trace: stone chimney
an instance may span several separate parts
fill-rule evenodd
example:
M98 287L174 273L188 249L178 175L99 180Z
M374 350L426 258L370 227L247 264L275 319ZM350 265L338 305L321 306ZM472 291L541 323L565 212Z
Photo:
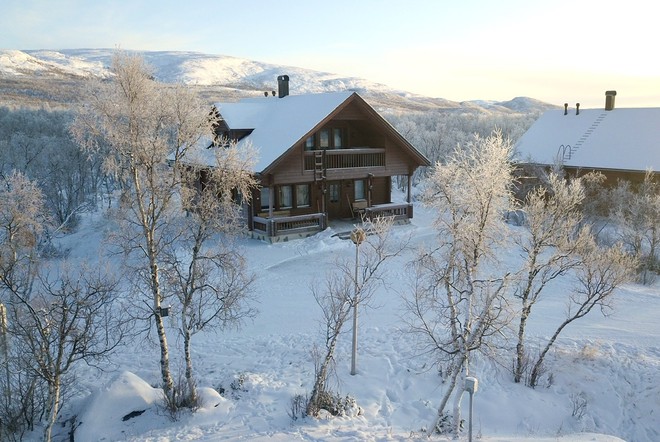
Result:
M615 105L615 101L616 91L611 90L613 91L606 91L605 95L606 95L605 109L606 111L610 111L614 109Z
M281 75L277 77L278 83L278 98L282 98L289 95L289 76L287 75Z

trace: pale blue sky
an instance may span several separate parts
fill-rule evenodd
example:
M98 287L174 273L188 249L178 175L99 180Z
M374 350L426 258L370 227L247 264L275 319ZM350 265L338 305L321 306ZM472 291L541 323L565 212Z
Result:
M617 107L660 106L660 70L658 17L656 2L637 0L497 0L327 0L216 0L3 0L0 4L0 49L123 48L141 50L182 50L235 56L260 61L308 68L364 78L415 93L460 101L476 99L506 100L518 96L528 96L555 104L580 102L584 107L601 107L604 103L604 91L617 90Z

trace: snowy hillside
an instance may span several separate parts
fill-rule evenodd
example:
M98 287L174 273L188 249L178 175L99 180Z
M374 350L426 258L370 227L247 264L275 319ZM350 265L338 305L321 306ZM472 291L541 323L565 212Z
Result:
M372 98L385 106L413 109L439 109L464 112L509 113L524 113L539 112L555 106L525 97L519 97L507 102L477 101L456 102L444 99L416 95L364 79L296 67L271 64L223 55L213 55L194 52L147 51L141 53L145 59L154 69L154 76L161 81L172 83L178 82L199 87L228 89L252 93L276 90L276 77L286 73L291 79L291 94L351 90ZM68 49L64 50L0 50L0 78L11 79L29 79L74 80L93 77L106 78L111 75L109 71L113 49Z
M152 386L159 384L158 347L140 339L125 348L102 371L81 365L75 379L82 390L64 411L63 420L76 416L75 441L207 441L230 440L273 441L336 441L429 440L424 430L432 423L444 387L425 355L417 355L401 320L406 262L414 257L414 248L433 239L433 211L417 205L413 224L395 227L395 238L411 236L413 249L388 265L388 286L377 291L377 308L361 312L358 375L350 376L350 325L340 341L337 356L337 377L331 388L354 397L363 412L357 417L291 420L291 398L311 392L315 367L311 355L314 345L323 345L320 328L321 312L309 289L339 257L354 257L354 244L335 235L352 227L348 224L336 224L314 237L271 245L249 239L241 240L251 269L259 274L255 291L259 315L238 330L196 335L193 347L198 383L204 397L204 406L194 414L183 414L178 422L171 421L159 404L162 392ZM660 283L652 287L629 285L618 291L614 314L608 317L595 313L568 328L548 360L549 378L535 390L513 382L509 371L511 354L502 349L493 358L476 361L472 373L479 378L479 390L475 397L475 434L481 442L546 441L650 442L660 440L660 323ZM104 230L110 228L103 211L86 218L77 233L59 239L73 260L95 260ZM548 338L563 315L562 292L570 282L561 282L537 305L529 338L541 342ZM173 323L167 326L172 348L178 355L180 344ZM181 371L181 360L175 357L172 366ZM430 440L448 440L437 436ZM514 252L508 259L517 260Z

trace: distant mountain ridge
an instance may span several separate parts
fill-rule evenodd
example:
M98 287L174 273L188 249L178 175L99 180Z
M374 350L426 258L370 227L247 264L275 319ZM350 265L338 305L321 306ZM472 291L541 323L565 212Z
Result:
M225 91L235 98L276 89L277 75L286 74L291 78L291 94L328 92L342 90L354 90L382 107L414 110L425 110L436 109L472 113L538 113L544 110L558 107L531 98L519 97L503 102L481 100L460 102L417 95L357 77L349 77L297 67L271 64L223 55L213 55L194 52L166 51L138 51L154 70L154 77L160 81L168 83L178 82L218 93ZM61 50L0 50L0 78L20 83L25 80L47 80L72 82L90 78L107 78L111 77L110 66L114 49L65 49ZM213 92L206 95L214 96Z

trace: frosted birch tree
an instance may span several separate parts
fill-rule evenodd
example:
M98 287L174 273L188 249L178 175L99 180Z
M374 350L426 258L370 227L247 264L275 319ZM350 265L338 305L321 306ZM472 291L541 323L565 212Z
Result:
M35 263L38 257L37 248L40 236L43 231L47 219L44 198L42 193L37 183L28 179L23 173L14 171L0 182L0 280L6 293L20 293L24 296L29 298L36 271Z
M633 256L638 259L640 266L638 270L641 282L645 284L652 283L656 274L660 272L660 184L655 176L651 171L647 171L643 182L636 186L632 186L629 182L623 181L611 192L611 198L610 217L615 221L619 238Z
M542 373L545 357L563 330L571 323L584 317L595 309L599 309L603 315L608 315L612 310L611 302L616 289L623 284L631 280L637 263L634 257L629 256L619 244L612 247L599 247L593 238L589 238L588 242L579 251L581 255L580 265L576 268L575 283L566 301L565 319L560 323L535 360L531 370L529 384L532 388L537 386Z
M0 438L20 436L25 428L30 429L45 416L43 440L50 441L62 403L62 392L67 386L67 378L72 367L79 361L90 363L108 355L121 341L124 328L112 313L113 293L116 282L100 272L96 274L83 266L76 271L51 263L52 277L38 254L39 237L45 222L43 199L37 185L18 172L14 172L7 178L0 190L0 302L2 313L2 353L0 357L4 369L0 374L3 395L0 407Z
M590 227L584 225L581 206L584 200L584 193L581 180L577 177L569 182L554 173L550 173L547 177L546 183L532 190L523 203L524 221L525 231L515 237L515 242L524 260L524 264L520 274L515 296L520 300L517 337L516 354L514 365L514 380L517 384L522 381L525 374L529 374L530 357L527 353L525 333L528 321L534 305L538 302L545 288L549 282L565 275L581 263L580 251L591 241Z
M182 176L179 172L186 153L204 136L211 136L213 123L208 111L196 97L182 87L167 87L154 81L151 71L140 56L117 52L112 61L113 78L106 84L96 83L86 98L86 104L78 113L72 130L80 144L87 150L105 152L105 170L114 175L123 186L117 215L121 223L113 239L124 249L135 278L135 291L143 297L146 313L142 318L154 325L160 349L160 367L163 392L170 406L175 403L175 389L170 367L170 356L164 322L161 314L166 295L161 288L161 262L163 250L178 239L165 234L168 218L181 207L177 196Z
M410 330L420 337L420 344L424 350L433 355L442 369L447 385L438 407L437 416L431 427L437 431L449 431L458 436L461 420L461 404L464 379L470 375L471 354L487 345L491 336L501 331L510 318L505 296L510 276L503 271L495 251L507 235L502 213L510 207L511 167L509 161L512 145L498 130L485 138L475 136L466 146L457 148L446 164L437 163L430 177L424 199L427 204L437 209L439 214L435 221L438 243L422 251L413 264L413 280L411 293L406 298ZM447 410L453 393L454 397L451 413Z
M192 339L195 334L205 329L215 330L239 325L241 321L252 316L255 312L251 305L251 290L254 277L249 271L241 249L235 239L241 234L242 220L242 202L249 201L252 189L257 185L252 172L257 152L250 146L239 146L234 143L223 143L223 147L217 146L213 167L203 170L206 178L201 186L197 185L200 174L199 168L193 164L185 172L187 185L181 186L181 198L186 214L169 223L167 228L178 241L164 249L163 267L165 290L172 293L175 302L185 361L185 384L178 389L186 389L177 393L179 405L195 406L197 399L196 385L193 373Z
M324 332L324 353L320 355L320 360L316 361L314 385L306 407L306 413L311 416L316 416L320 409L332 407L332 394L328 390L327 382L334 360L336 345L346 323L351 317L351 312L357 313L357 306L368 307L377 289L384 281L384 263L397 256L407 247L408 239L395 240L391 238L392 219L381 217L365 223L366 227L357 228L354 232L356 251L355 259L338 259L332 269L328 271L322 285L315 281L311 287L312 292L323 313L322 327ZM353 326L357 327L357 316L354 318ZM353 330L357 334L357 328Z
M44 412L46 418L45 422L43 440L50 441L62 405L63 391L71 386L69 375L75 364L81 361L91 364L108 356L122 341L124 327L113 313L113 301L116 282L101 272L97 273L83 266L75 271L66 268L55 276L50 277L42 272L29 299L16 292L8 310L8 328L12 344L20 351L16 353L17 362L16 366L34 374L43 381L47 388Z

